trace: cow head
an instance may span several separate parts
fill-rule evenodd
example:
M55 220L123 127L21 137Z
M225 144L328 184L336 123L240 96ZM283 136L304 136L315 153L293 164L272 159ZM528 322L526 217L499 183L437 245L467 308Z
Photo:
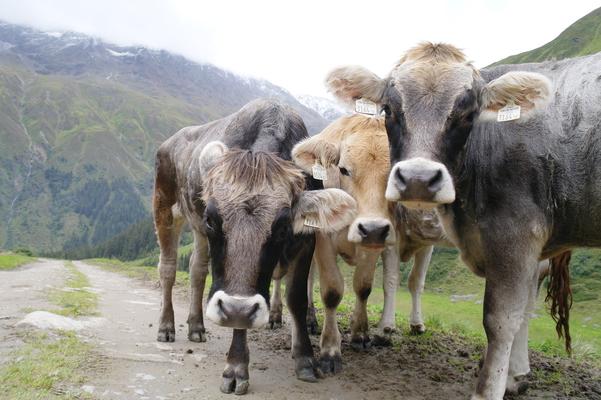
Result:
M357 203L357 216L348 229L348 240L369 249L380 250L387 244L395 242L395 232L392 220L390 204L384 196L390 165L388 153L388 145L383 118L368 117L363 115L344 116L333 123L322 132L296 145L292 151L294 162L304 170L310 173L314 165L318 164L328 170L327 179L323 185L338 187L353 196Z
M269 310L269 287L273 271L279 261L286 263L293 247L303 243L301 234L310 234L318 227L327 233L347 226L354 217L356 205L352 197L340 190L334 189L305 191L305 175L293 164L269 153L240 150L228 150L222 142L211 142L205 146L200 156L199 163L203 178L204 226L210 249L213 282L207 307L207 317L219 325L242 329L260 327L268 322Z
M424 43L410 50L395 66L388 78L383 79L360 67L344 67L332 71L327 78L326 85L340 99L347 102L359 98L365 98L380 104L386 115L386 128L389 141L392 166L386 192L386 198L392 201L399 201L411 208L432 208L438 205L452 203L455 199L455 188L452 175L461 159L461 155L474 124L486 121L495 121L498 111L508 105L521 106L521 121L527 119L547 102L551 89L549 80L540 74L525 72L509 72L488 83L483 80L478 72L465 58L462 52L451 45Z

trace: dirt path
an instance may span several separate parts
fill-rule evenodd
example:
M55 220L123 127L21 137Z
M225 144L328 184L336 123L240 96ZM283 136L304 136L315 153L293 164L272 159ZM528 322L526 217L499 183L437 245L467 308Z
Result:
M5 361L7 354L22 343L13 326L31 309L36 310L51 308L45 292L52 287L61 287L65 278L64 263L58 260L39 259L41 260L14 270L0 271L0 365Z
M100 292L100 314L107 318L107 324L93 332L99 343L107 363L105 372L88 384L94 387L94 395L99 398L122 399L232 399L233 395L225 395L220 392L221 376L231 336L231 330L218 327L207 321L208 339L206 343L192 343L187 340L187 300L180 297L175 300L176 338L175 343L157 343L156 336L160 299L158 289L147 288L144 284L81 262L75 262L76 267L87 275L93 287ZM290 354L288 334L285 328L275 332L260 330L249 335L251 388L245 398L249 400L258 399L362 399L368 396L352 380L331 378L314 385L296 380Z
M180 294L175 300L175 313L177 330L175 343L159 343L155 340L160 302L159 290L140 281L127 278L77 261L76 267L87 275L92 285L100 294L100 312L107 320L106 324L89 332L98 345L104 361L96 369L101 371L86 384L97 399L232 399L233 395L224 395L219 390L220 378L231 336L230 330L207 323L208 341L200 344L189 342L186 337L187 299ZM295 378L290 351L288 327L276 331L256 330L249 334L251 387L245 399L296 399L300 400L319 399L335 400L376 399L430 399L447 400L468 398L475 383L475 373L481 349L466 340L448 335L434 335L418 338L395 335L393 348L374 348L365 353L356 353L343 341L344 370L340 375L326 378L315 384L300 382ZM534 355L532 383L528 394L519 399L601 399L601 374L597 371L575 366L570 360L541 358ZM312 341L316 350L318 341L316 337Z

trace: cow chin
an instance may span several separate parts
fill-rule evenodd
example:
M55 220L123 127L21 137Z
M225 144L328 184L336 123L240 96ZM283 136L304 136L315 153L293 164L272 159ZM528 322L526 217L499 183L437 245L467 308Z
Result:
M251 296L244 296L230 295L219 289L211 298L208 303L206 313L207 318L216 324L222 326L237 329L246 329L259 328L267 324L269 317L269 307L264 297L259 294Z
M396 163L391 170L385 194L386 200L399 202L408 208L414 209L429 210L441 205L455 202L455 188L451 177L447 169L444 164L423 158L417 157Z

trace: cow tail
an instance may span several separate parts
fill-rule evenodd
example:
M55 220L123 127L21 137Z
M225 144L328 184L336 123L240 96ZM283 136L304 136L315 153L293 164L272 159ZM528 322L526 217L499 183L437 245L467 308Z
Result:
M570 283L569 264L572 253L570 250L553 257L550 261L549 282L547 290L546 302L551 302L550 311L552 317L556 324L556 330L559 338L565 338L565 347L568 354L571 354L571 338L569 328L569 315L573 300Z

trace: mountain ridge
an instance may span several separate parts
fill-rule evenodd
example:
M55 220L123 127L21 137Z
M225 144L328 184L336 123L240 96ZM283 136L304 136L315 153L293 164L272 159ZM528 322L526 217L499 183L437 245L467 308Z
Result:
M202 124L229 114L256 97L272 97L289 104L301 114L310 132L316 133L328 123L317 112L304 106L286 90L263 80L239 76L209 64L201 64L163 50L153 50L138 46L119 46L78 33L50 33L3 22L0 26L0 180L0 248L24 247L46 252L101 243L148 216L155 151L161 141L184 126Z

